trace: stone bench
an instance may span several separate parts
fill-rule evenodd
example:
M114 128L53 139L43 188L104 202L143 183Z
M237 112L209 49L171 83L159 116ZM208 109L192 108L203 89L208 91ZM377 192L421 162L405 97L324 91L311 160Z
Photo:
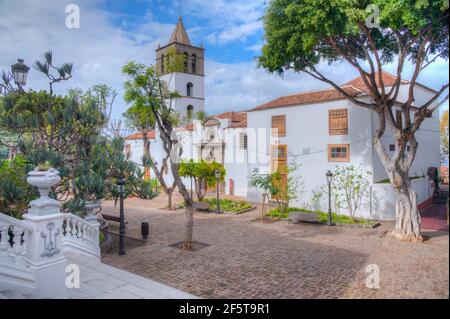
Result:
M287 219L288 223L297 224L304 222L307 223L318 223L318 215L315 213L307 213L298 212L294 213L290 213L288 218Z

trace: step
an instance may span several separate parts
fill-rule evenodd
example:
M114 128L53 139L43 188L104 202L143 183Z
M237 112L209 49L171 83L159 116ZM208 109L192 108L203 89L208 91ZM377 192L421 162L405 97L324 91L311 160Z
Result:
M0 293L6 297L6 299L25 299L25 297L21 294L19 293L8 289L8 290L3 291Z

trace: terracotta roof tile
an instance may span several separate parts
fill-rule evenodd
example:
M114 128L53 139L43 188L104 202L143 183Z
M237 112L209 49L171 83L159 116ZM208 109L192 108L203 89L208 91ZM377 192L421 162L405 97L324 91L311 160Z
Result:
M143 139L143 134L141 132L137 132L137 133L132 134L125 138L125 140L138 140ZM155 138L155 131L153 130L148 132L147 133L147 137L150 139L154 140Z
M365 92L369 92L362 78L358 77L344 84L344 86L349 85L353 86ZM393 86L395 82L397 79L397 77L387 72L383 71L382 74L382 80L384 84L385 87ZM375 79L378 87L382 86L381 85L379 81L378 71L375 76ZM410 81L404 80L402 80L402 84L408 84L409 82Z
M345 99L345 97L335 89L326 89L317 91L305 92L284 96L281 97L250 110L251 111L257 111L281 107L303 105L307 104L328 102L336 100ZM354 97L368 94L368 90L364 82L360 76L348 82L341 86L347 93ZM382 76L383 83L387 87L394 85L397 77L387 72L383 71ZM432 89L420 83L416 83L417 85L429 90L437 92ZM402 80L401 84L409 84L410 82L406 80ZM380 84L376 74L376 81L379 86Z
M227 129L242 128L246 128L247 126L247 120L245 120L243 121L234 123L227 127Z
M259 106L250 111L256 111L288 106L292 106L308 104L317 103L327 102L337 100L346 99L341 93L334 89L327 89L318 91L306 92L289 95L280 97L274 100ZM348 85L342 87L346 93L354 97L361 95L365 93L358 89L352 86Z
M219 119L229 119L234 123L243 121L247 119L247 113L245 112L235 112L231 111L229 112L225 112L217 115L211 116Z

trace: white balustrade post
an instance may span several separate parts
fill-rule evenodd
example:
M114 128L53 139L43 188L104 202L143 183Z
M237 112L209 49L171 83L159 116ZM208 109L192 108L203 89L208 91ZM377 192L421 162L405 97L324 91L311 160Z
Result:
M53 168L46 171L40 171L36 170L29 173L27 181L30 185L35 186L39 189L40 198L30 202L30 208L24 218L27 224L31 225L34 229L27 243L27 250L26 261L35 274L36 293L34 297L39 298L67 298L67 289L65 284L66 276L66 266L67 262L62 252L63 226L64 214L61 213L58 202L48 196L51 187L55 185L60 181L59 172Z

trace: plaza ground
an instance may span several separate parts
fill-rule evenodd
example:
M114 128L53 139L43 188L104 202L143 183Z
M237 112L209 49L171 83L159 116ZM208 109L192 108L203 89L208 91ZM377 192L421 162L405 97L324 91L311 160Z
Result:
M128 236L140 238L141 221L150 222L150 234L148 242L140 246L128 247L126 256L118 256L115 252L102 256L102 262L120 268L202 298L449 298L449 241L448 232L434 231L423 231L428 238L422 245L390 239L387 235L393 226L391 222L383 222L379 228L371 229L339 226L335 227L301 224L291 225L283 221L267 224L253 221L259 216L259 209L240 215L194 213L194 241L208 245L196 251L184 251L170 245L183 241L185 224L185 210L171 211L160 209L166 205L165 195L161 195L156 199L149 201L128 198L125 203ZM365 284L367 275L366 266L376 264L380 270L380 289L368 289ZM118 215L118 209L111 200L103 203L103 213ZM182 202L178 194L173 202ZM112 221L112 229L117 230L117 224Z

